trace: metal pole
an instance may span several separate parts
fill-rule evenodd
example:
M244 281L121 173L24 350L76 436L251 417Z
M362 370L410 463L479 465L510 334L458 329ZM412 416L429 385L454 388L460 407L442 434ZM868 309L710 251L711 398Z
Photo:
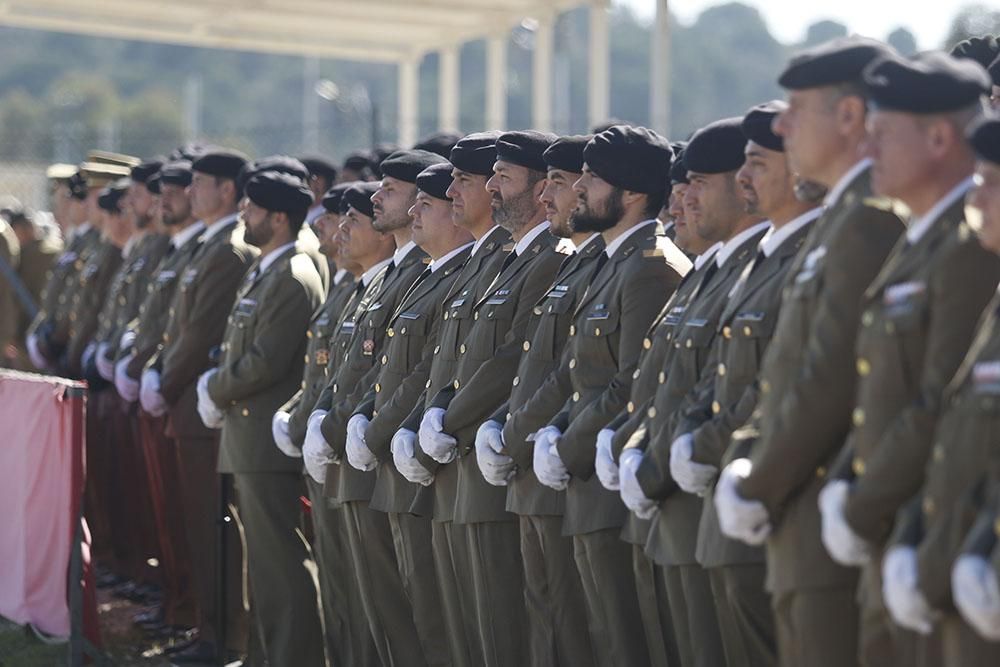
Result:
M456 44L441 49L439 53L439 129L442 131L457 132L459 128L460 76L459 65L459 48Z
M668 0L656 0L656 13L653 26L650 75L650 128L669 138L670 126L670 40Z
M487 39L486 62L486 112L485 123L486 129L506 130L507 120L507 32Z
M589 15L590 34L589 39L589 63L590 75L588 109L589 121L592 126L607 120L610 115L610 80L609 67L610 53L609 49L608 0L592 0Z
M533 72L532 83L532 115L534 128L543 131L552 131L553 65L554 22L550 16L539 20L534 36L534 49L532 65Z

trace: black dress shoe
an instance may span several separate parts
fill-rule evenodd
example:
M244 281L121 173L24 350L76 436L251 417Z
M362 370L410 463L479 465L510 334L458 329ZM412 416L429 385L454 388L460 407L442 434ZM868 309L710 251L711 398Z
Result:
M164 649L163 654L166 656L170 656L184 651L199 642L197 634L194 634L187 638L181 639Z
M114 587L120 585L126 581L124 578L110 571L107 571L99 575L95 576L95 585L100 589L105 589Z
M206 641L197 641L186 648L180 651L170 654L169 658L172 664L183 664L206 663L210 664L217 661L217 653L215 645Z
M164 617L163 608L158 606L138 613L133 616L133 623L140 626L152 624L162 624Z

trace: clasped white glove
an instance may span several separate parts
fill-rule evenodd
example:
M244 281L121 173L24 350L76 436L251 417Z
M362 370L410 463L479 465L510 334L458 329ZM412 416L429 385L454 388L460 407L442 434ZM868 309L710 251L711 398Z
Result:
M870 545L853 531L844 515L844 509L850 490L850 483L845 480L832 480L819 492L818 503L822 515L821 528L821 535L823 543L831 557L840 564L847 566L861 566L870 561L872 553Z
M475 447L477 464L485 480L493 486L506 486L515 473L515 463L511 457L503 453L504 445L502 434L503 427L498 421L488 420L479 427L476 434Z
M294 446L289 434L289 427L290 415L288 412L279 410L272 416L272 435L277 448L285 455L292 458L301 458L302 454L301 450Z
M132 357L127 356L115 364L114 373L114 384L117 392L122 399L129 403L133 403L138 399L140 390L140 383L130 377L127 373L127 367Z
M544 485L557 491L561 491L567 488L570 475L559 455L557 445L562 436L561 430L553 426L546 426L534 433L533 470L538 480Z
M932 632L934 623L939 616L938 612L932 609L917 586L917 556L915 548L906 545L893 547L888 550L882 563L883 583L883 596L886 606L895 622L903 627L926 635Z
M97 346L95 361L96 368L100 376L107 381L114 382L114 373L115 369L113 360L108 359L106 355L110 347L110 343L104 342Z
M620 491L619 467L614 457L612 443L615 434L614 430L605 428L598 432L596 442L595 465L595 471L603 487L610 491Z
M212 369L202 374L199 378L196 385L197 397L197 409L202 420L206 427L214 429L218 429L222 427L224 420L224 414L215 404L208 392L208 384L209 380L217 371L217 369Z
M132 346L137 336L135 330L127 329L122 334L119 340L118 349L122 351L126 350Z
M365 435L370 420L364 414L355 414L349 420L347 426L346 453L348 461L352 467L364 472L372 471L378 464L377 459L367 447Z
M394 435L391 441L391 450L396 468L408 481L428 487L434 480L434 475L429 471L415 458L414 454L417 443L417 434L408 429L400 428Z
M80 360L80 369L86 369L96 353L97 344L92 341L86 345L82 353Z
M722 533L729 537L742 541L752 546L758 546L764 543L772 529L768 512L764 504L759 501L745 499L739 494L738 484L749 476L752 469L752 462L745 457L733 461L722 470L715 492L714 501Z
M139 398L141 406L146 412L155 417L161 416L167 412L167 405L165 400L160 393L160 375L158 371L149 369L144 371L141 377Z
M426 454L439 463L444 464L452 462L457 456L457 440L449 434L443 432L443 418L446 410L436 407L426 409L419 428L419 446Z
M327 414L327 410L316 410L311 413L307 423L307 430L302 450L302 455L306 470L310 477L319 484L324 484L328 464L334 462L333 451L327 442L321 430L322 421Z
M952 570L952 593L956 606L965 620L987 641L1000 641L1000 585L996 571L986 559L976 554L962 554L956 561Z
M700 496L704 496L710 491L712 482L718 473L717 466L692 462L693 450L693 437L692 433L686 433L675 439L671 445L670 456L670 468L672 476L682 490L688 493Z
M35 367L40 370L46 370L50 368L48 360L42 355L38 345L37 334L31 334L26 339L26 345L28 352L29 358Z
M634 448L628 448L623 451L619 461L620 496L628 509L641 519L651 519L659 509L656 502L646 497L637 478L637 471L644 457L644 452Z

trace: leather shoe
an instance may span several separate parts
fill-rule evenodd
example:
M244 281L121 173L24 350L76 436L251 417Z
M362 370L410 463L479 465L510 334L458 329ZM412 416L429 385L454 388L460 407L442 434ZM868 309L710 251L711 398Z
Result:
M188 646L181 650L170 654L169 658L172 664L182 664L209 663L213 664L217 662L217 652L214 644L206 641L195 641Z

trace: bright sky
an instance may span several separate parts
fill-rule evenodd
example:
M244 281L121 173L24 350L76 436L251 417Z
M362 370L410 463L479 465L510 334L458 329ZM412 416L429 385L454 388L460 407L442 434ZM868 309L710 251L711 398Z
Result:
M945 0L941 2L917 2L907 0L739 0L745 4L757 7L764 17L773 35L780 41L787 43L801 41L809 25L820 20L831 19L847 25L851 31L883 40L894 29L901 26L907 27L915 36L920 49L940 48L955 15L965 4L983 4L1000 10L1000 0ZM725 3L727 0L670 0L671 11L684 23L692 23L705 8ZM637 14L644 17L652 17L656 0L615 0L633 7Z

